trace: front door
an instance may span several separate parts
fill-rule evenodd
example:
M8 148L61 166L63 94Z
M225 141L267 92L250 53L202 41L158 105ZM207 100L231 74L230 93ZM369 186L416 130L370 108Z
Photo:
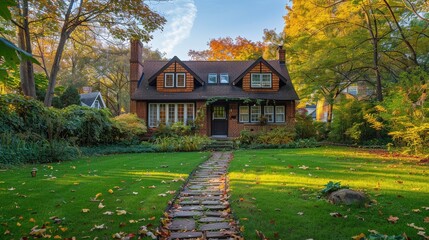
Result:
M227 110L227 106L225 105L213 105L212 108L212 124L211 122L212 135L222 135L227 136L228 134L228 129Z

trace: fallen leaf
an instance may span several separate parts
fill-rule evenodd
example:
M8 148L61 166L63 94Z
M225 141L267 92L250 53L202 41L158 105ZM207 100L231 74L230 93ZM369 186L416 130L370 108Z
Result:
M393 224L397 222L399 219L400 218L390 215L388 219L387 217L388 222L393 223Z
M133 192L132 191L133 195L138 195L138 192Z
M175 191L170 190L170 191L165 192L172 195L176 193L176 191Z
M154 185L147 187L151 189L153 189L157 187Z
M22 224L18 222L15 224L19 227L21 227Z
M106 206L102 204L104 203L100 202L98 206L99 209L101 209L105 207Z
M429 236L426 236L424 231L420 231L416 234L423 237L426 239L429 239Z
M62 237L58 235L56 235L52 238L57 239L62 239Z
M373 234L378 234L378 231L374 230L369 230L367 231Z
M335 217L341 217L343 216L339 213L337 212L334 212L330 213L330 216Z
M110 189L107 191L111 194L113 194L113 190L111 189Z
M407 222L407 226L408 226L420 231L424 231L425 229L426 228L416 226L414 223L408 224Z
M87 213L91 210L89 209L82 209L82 210L83 213Z
M419 209L412 209L412 212L419 213L417 212L421 212L421 210Z
M61 227L60 230L63 232L65 232L69 229L66 227Z
M29 222L33 222L34 224L35 220L34 218L30 218L29 221Z
M107 227L103 224L99 225L94 225L94 227L89 231L100 230L107 229Z
M353 240L361 240L366 238L364 237L366 237L364 233L362 233L358 235L352 237Z
M10 231L9 230L5 230L4 235L9 235L10 233Z
M153 216L148 219L150 220L155 220L156 218L157 217Z
M124 215L128 213L124 210L116 210L117 215Z
M42 237L46 231L46 229L44 228L39 229L37 225L35 226L31 229L31 230L29 234L32 236Z
M303 214L304 216L304 212L298 212L297 214L302 216Z
M95 195L95 199L96 199L101 196L102 196L102 193L98 193Z
M162 194L158 194L158 196L162 197L166 197L167 195L163 193Z
M114 213L110 211L107 211L102 214L106 215L113 215Z
M245 231L245 227L244 226L240 226L240 230L239 228L240 232L244 232Z
M129 220L129 223L137 223L139 221L133 220Z
M248 221L248 218L239 218L241 219L239 220Z
M305 170L306 170L310 167L303 165L298 168Z
M429 210L429 207L423 206L424 207L420 207L425 210Z
M16 189L17 188L12 187L7 189L10 191L12 191Z
M429 223L429 217L425 217L424 220L425 223Z
M244 198L240 198L239 201L242 202L244 201Z

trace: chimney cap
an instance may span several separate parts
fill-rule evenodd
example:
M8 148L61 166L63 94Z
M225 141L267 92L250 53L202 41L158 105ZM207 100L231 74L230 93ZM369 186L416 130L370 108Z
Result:
M277 49L279 50L283 50L283 45L278 45Z

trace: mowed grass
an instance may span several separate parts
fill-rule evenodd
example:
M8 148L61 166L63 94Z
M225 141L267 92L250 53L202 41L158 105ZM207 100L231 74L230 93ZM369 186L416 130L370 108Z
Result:
M33 227L46 228L45 237L62 239L74 237L81 239L98 237L102 239L112 239L112 235L119 232L136 234L140 226L146 226L150 229L157 227L168 203L175 195L174 191L178 190L193 169L208 158L209 153L151 153L116 155L87 158L69 162L19 167L6 170L0 170L0 239L19 239L29 235ZM38 167L37 177L32 178L30 174L33 167ZM97 230L92 228L103 224L106 229ZM95 198L98 193L97 201L91 200ZM103 214L110 211L112 215ZM86 213L81 209L89 209ZM58 221L51 220L54 216Z
M412 239L424 239L416 234L420 231L407 225L413 223L418 227L423 227L429 236L429 165L419 165L417 159L409 158L400 158L374 151L335 147L323 147L312 149L252 150L236 151L229 169L232 208L244 229L244 235L246 239L258 239L254 230L259 230L270 239L312 239L317 240L348 239L363 232L368 237L368 230L375 230L386 235L400 235L405 233ZM342 185L347 185L352 189L365 191L373 203L365 207L332 205L325 200L318 197L319 192L328 181L340 181ZM396 223L390 223L387 219L391 216L400 218ZM343 217L332 217L330 213L339 212Z

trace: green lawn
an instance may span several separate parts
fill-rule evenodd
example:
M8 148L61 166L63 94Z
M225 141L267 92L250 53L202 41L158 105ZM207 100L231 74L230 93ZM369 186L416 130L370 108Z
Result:
M425 228L429 236L429 165L417 165L418 159L402 159L388 155L380 156L380 152L370 152L358 149L334 147L323 147L314 149L248 150L236 151L229 172L233 211L240 220L240 224L244 226L244 235L246 239L256 239L255 230L259 230L270 239L349 239L353 236L363 233L368 236L368 230L375 230L381 233L391 235L399 235L405 232L412 239L424 239L417 235L418 230L406 225L413 223L417 226ZM360 208L356 206L335 206L322 199L318 199L318 193L328 181L341 181L341 185L347 185L353 189L365 191L374 203L370 206ZM389 215L400 218L396 223L388 223ZM331 217L332 212L338 212L344 217Z
M0 239L19 239L24 236L29 236L31 229L35 226L47 228L45 234L59 239L75 237L78 239L99 237L103 239L111 239L113 234L120 232L129 233L136 233L140 226L147 225L152 229L157 226L167 204L174 196L174 192L167 192L178 190L183 183L183 179L200 163L208 157L209 153L145 153L86 158L74 161L44 165L18 167L7 170L0 170ZM32 178L30 173L33 166L38 168L37 177ZM100 227L103 223L106 229L90 231L96 225ZM98 194L97 201L91 201ZM107 212L113 215L103 214Z

